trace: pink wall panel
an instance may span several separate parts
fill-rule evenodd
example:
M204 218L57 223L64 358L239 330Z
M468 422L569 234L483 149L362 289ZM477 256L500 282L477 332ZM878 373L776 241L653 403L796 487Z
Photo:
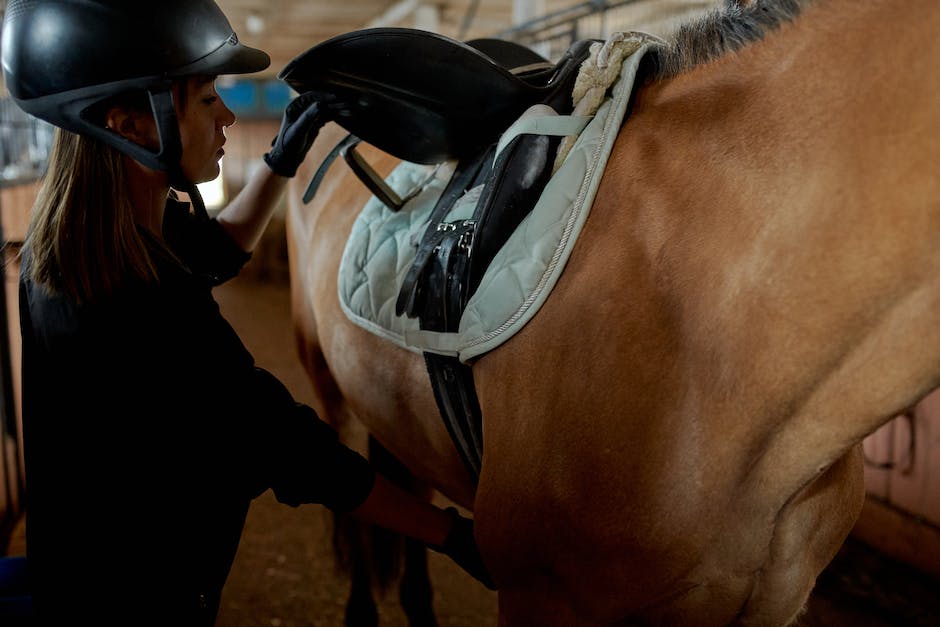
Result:
M935 525L940 525L940 389L930 394L916 406L910 416L901 416L891 421L866 439L863 443L866 457L865 480L869 495L881 498L891 505L923 519Z
M928 520L940 526L940 392L935 392L923 400L916 408L914 425L915 443L913 465L910 473L895 473L892 477L892 500L903 509L923 516Z
M865 482L868 493L887 500L890 475L890 471L881 467L886 463L890 463L893 454L894 420L883 426L863 441L863 447L865 458Z

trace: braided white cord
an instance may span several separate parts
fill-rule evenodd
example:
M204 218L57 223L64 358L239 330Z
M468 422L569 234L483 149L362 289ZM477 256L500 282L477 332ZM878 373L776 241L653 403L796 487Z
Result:
M572 116L593 116L603 102L608 90L619 79L623 61L639 49L642 45L658 38L646 33L632 32L615 32L603 43L597 42L591 45L589 58L583 62L573 88L572 99L574 106ZM553 174L561 166L577 139L576 134L562 138L553 167Z

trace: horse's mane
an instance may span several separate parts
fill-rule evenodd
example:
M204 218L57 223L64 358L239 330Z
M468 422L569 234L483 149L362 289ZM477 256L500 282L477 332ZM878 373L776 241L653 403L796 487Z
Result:
M652 52L647 57L648 69L647 78L654 81L673 77L696 66L710 61L760 39L768 32L798 16L806 5L814 0L727 0L724 7L712 10L700 19L680 26L674 33L669 45Z

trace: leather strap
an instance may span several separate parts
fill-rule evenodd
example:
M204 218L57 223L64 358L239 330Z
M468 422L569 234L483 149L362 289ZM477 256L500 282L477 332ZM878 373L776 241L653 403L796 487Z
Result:
M471 367L460 362L457 358L430 353L424 353L429 376L437 403L446 427L474 481L478 480L482 463L482 418L473 380Z
M419 320L421 329L448 332L458 331L461 316L466 303L470 240L474 226L472 219L445 224L443 228L435 233L438 243L426 266L427 277L420 282L429 292L421 299ZM470 366L461 362L455 357L424 352L424 356L436 402L448 432L474 481L478 481L482 460L482 416Z
M484 167L489 161L492 147L471 161L460 163L451 178L431 212L428 225L423 235L413 263L403 281L396 304L396 315L419 316L421 307L420 288L429 262L445 236L448 228L444 220L458 198L475 184L481 175L487 171Z
M337 157L344 153L348 147L357 144L362 140L350 133L346 137L339 141L324 159L309 184L303 196L303 200L304 204L308 204L314 197L327 171Z
M522 134L512 138L498 157L471 219L445 223L435 219L433 237L425 237L427 259L423 261L412 294L422 296L413 300L422 330L442 332L458 332L461 317L470 296L476 289L484 271L505 240L531 210L550 176L553 155L560 139L544 135ZM470 366L453 356L424 352L425 358L436 401L443 420L459 453L474 480L478 480L482 459L482 416Z

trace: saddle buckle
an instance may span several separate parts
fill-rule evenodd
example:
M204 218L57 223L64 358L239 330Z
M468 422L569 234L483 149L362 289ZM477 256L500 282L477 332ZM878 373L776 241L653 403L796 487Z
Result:
M476 221L474 220L465 220L461 222L462 231L456 246L462 250L465 251L468 257L470 256L474 236Z

